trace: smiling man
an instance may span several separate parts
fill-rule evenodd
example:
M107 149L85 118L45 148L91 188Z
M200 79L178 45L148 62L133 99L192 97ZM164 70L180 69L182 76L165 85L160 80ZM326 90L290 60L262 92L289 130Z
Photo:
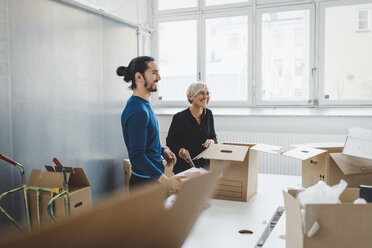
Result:
M152 57L142 56L133 59L127 67L121 65L117 70L117 76L124 76L124 81L132 84L128 87L133 90L133 94L128 100L121 117L122 128L124 139L132 166L132 173L129 184L131 189L135 186L155 180L173 189L178 189L182 186L179 180L184 177L176 176L169 178L164 174L163 156L167 163L167 167L176 164L176 157L173 152L166 148L162 148L160 144L158 123L149 101L152 92L157 92L157 84L161 78L159 72L157 65Z

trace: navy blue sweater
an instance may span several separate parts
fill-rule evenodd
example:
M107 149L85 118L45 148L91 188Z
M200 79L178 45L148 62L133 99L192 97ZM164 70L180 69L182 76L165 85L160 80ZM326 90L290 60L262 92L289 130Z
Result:
M132 166L132 173L137 176L145 178L152 178L157 180L163 173L164 169L164 166L162 162L160 141L159 136L158 122L149 102L137 96L131 96L129 99L121 117L122 128L124 139Z

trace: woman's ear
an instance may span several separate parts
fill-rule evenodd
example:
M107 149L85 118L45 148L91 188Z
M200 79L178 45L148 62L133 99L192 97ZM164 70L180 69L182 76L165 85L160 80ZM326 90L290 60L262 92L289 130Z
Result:
M192 100L193 100L191 95L187 95L189 101L192 102Z

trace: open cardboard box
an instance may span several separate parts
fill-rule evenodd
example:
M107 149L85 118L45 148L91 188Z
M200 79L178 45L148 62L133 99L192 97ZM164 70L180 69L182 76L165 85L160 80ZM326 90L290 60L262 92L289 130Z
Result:
M256 194L257 190L259 159L258 158L259 151L270 153L277 154L280 147L263 144L247 144L241 143L222 142L222 143L209 145L211 146L200 154L195 159L199 158L210 159L210 169L213 170L222 165L227 165L226 169L219 181L214 196L216 199L240 201L247 201Z
M324 143L320 144L313 144L299 145L295 148L282 154L284 155L302 160L302 186L306 188L316 184L319 180L323 180L329 185L333 185L338 184L341 179L345 180L348 184L348 187L359 187L360 184L372 185L372 160L349 156L341 153L343 150L343 144L331 143Z
M359 197L359 188L347 188L340 197L341 204L309 204L305 206L304 226L302 225L300 204L296 197L298 190L288 190L288 192L283 191L286 215L286 248L323 248L336 247L340 248L361 247L371 247L372 241L372 203L366 204L353 204L352 202Z
M207 200L215 188L217 180L224 168L219 167L212 171L184 182L183 186L177 195L176 200L170 209L165 207L165 202L169 190L161 184L156 184L134 190L130 193L121 192L109 197L93 208L81 214L49 226L24 235L19 235L0 240L0 247L14 248L23 247L39 247L70 248L115 247L181 247L191 230L197 218L204 208Z
M82 168L65 167L68 184L69 188L70 203L71 217L83 212L92 207L91 198L91 190L89 182ZM47 171L43 171L34 169L32 170L28 180L28 185L49 188L57 188L63 190L64 188L64 184L63 175L59 167L45 166ZM40 224L41 226L53 223L51 217L48 215L47 206L51 196L49 192L40 192ZM34 191L28 191L28 198L30 217L32 227L38 227L37 215L36 192ZM66 211L65 198L63 195L54 202L54 214L57 221L66 218L68 215Z

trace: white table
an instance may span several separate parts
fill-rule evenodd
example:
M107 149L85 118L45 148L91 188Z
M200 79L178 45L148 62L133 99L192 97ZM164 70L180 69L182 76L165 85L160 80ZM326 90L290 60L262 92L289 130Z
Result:
M301 176L295 176L276 175L264 174L259 174L258 179L258 191L256 195L247 202L240 202L212 199L208 202L212 205L203 211L194 226L190 234L182 246L184 248L207 247L254 247L257 243L263 232L276 210L278 206L284 206L282 190L291 187L301 187ZM279 247L273 244L277 241L269 236L271 245L265 243L263 247ZM238 231L242 229L247 229L253 231L253 234L240 234ZM278 222L283 221L283 215ZM281 239L283 244L285 248L285 241ZM279 234L275 237L280 240Z

